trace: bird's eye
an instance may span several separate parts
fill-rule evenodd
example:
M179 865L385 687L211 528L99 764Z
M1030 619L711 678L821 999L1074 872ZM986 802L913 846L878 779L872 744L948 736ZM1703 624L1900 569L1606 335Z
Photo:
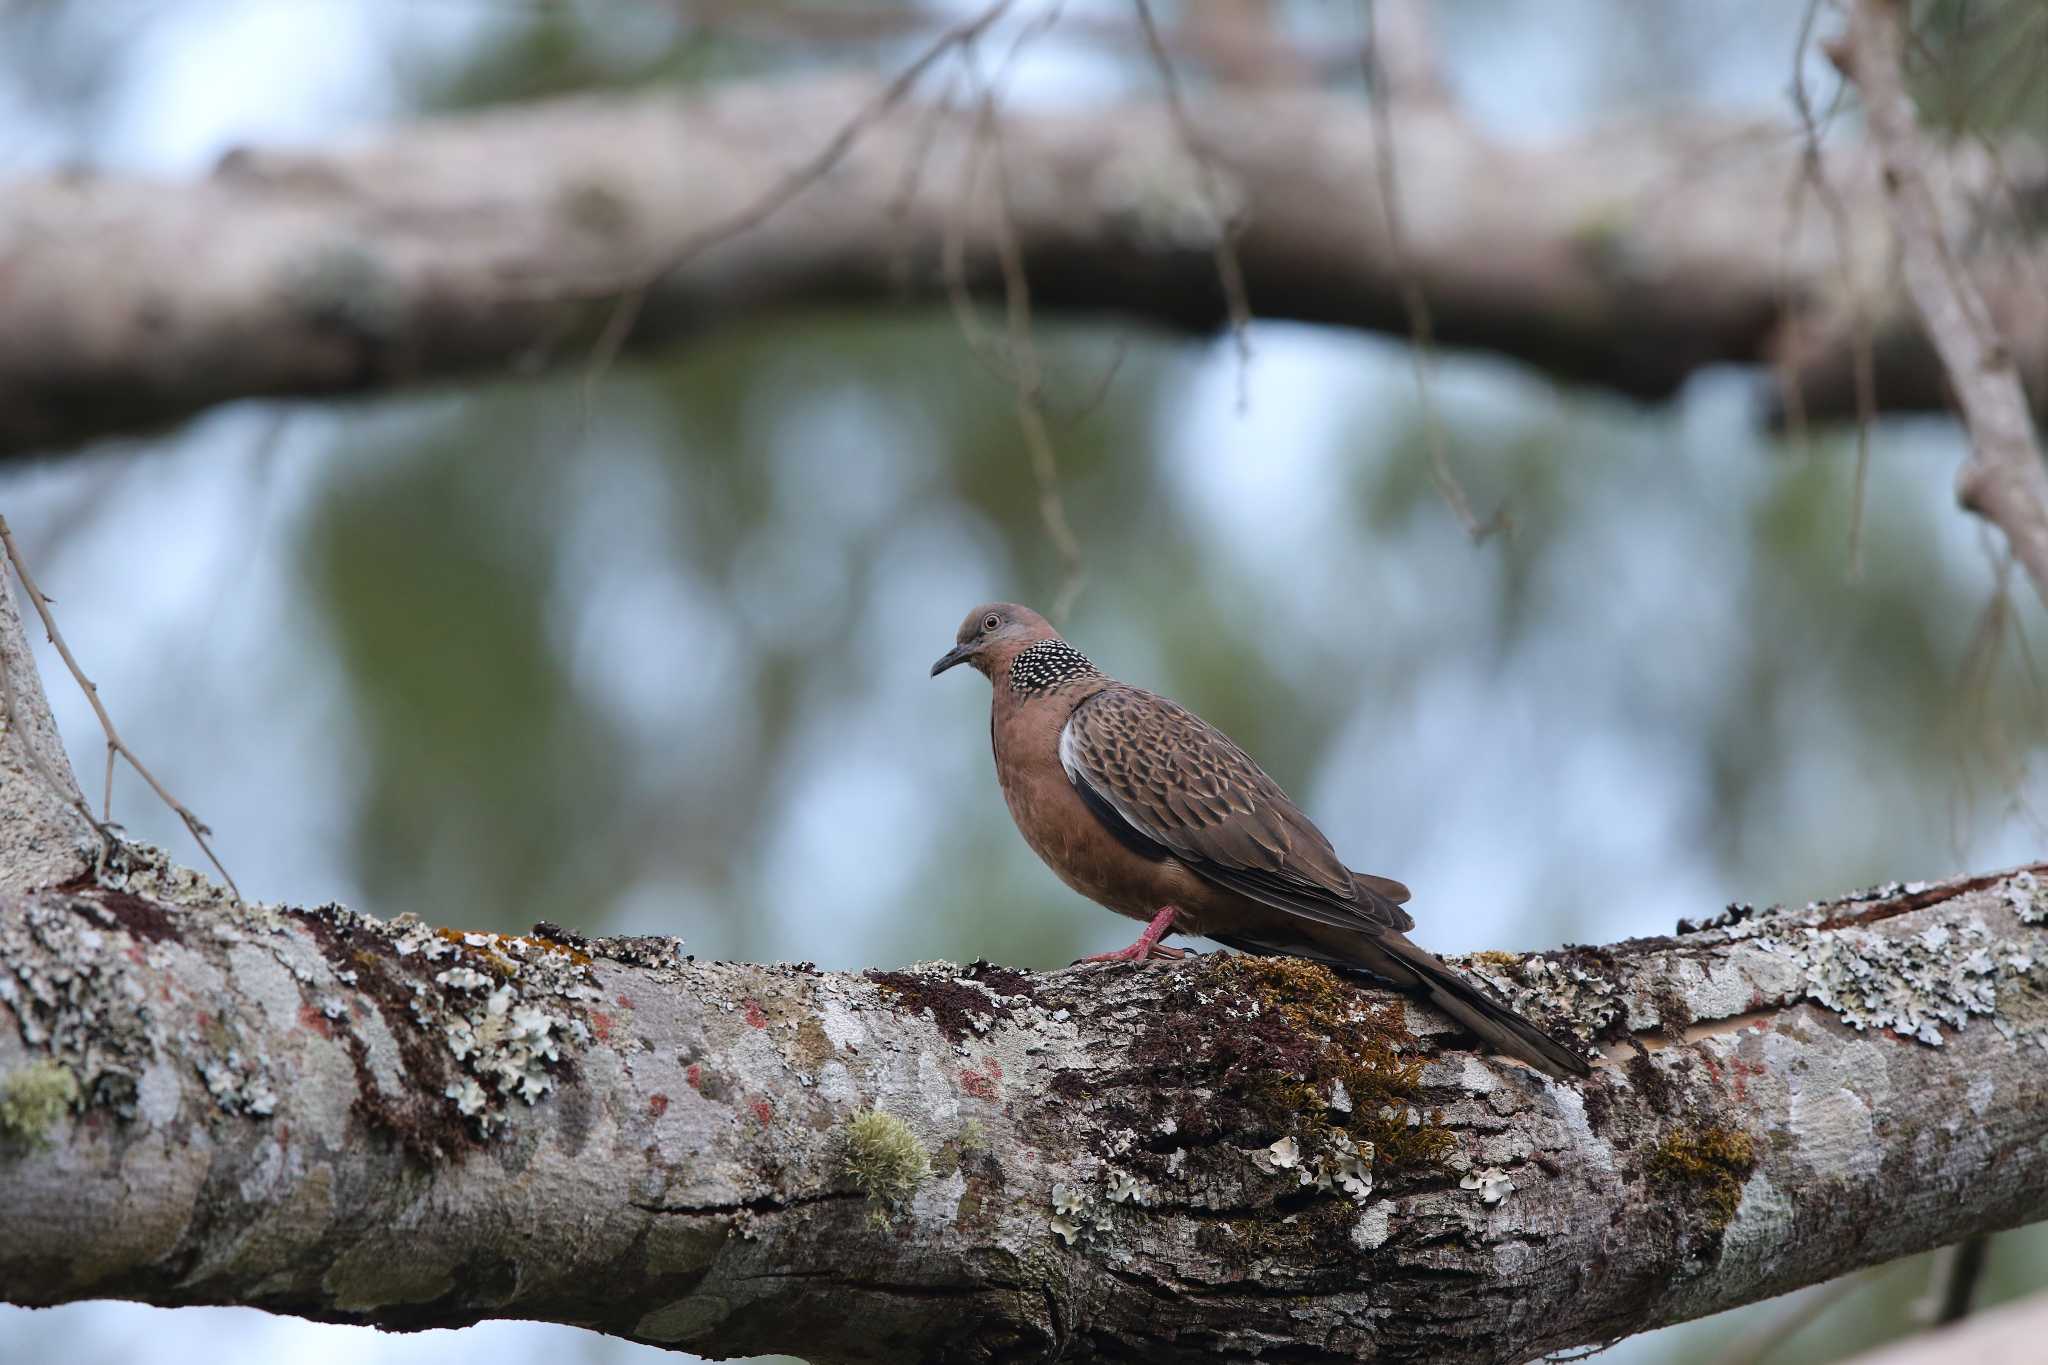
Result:
M995 631L1001 623L998 615L991 614L983 618L982 627L984 632Z

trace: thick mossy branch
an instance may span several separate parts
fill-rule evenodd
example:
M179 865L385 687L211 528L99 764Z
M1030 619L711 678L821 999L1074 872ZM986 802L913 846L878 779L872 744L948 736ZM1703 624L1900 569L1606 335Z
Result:
M31 1305L105 1296L171 1304L230 1303L400 1329L529 1316L717 1356L796 1352L816 1362L1504 1360L1595 1341L1745 1303L1899 1255L2048 1215L2048 893L2033 871L1874 891L1796 910L1738 911L1669 937L1474 962L1535 1019L1606 1049L1609 1063L1570 1085L1474 1052L1431 1010L1308 963L1209 954L1178 963L1037 973L935 962L861 975L686 960L671 940L473 933L349 912L238 905L142 849L94 880L0 901L0 1297Z

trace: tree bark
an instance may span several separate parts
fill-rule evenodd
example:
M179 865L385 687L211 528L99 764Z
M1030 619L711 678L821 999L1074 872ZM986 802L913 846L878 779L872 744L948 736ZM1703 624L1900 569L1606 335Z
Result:
M1199 174L1182 130L1163 106L1000 117L1001 177L984 154L972 203L963 203L977 114L905 103L864 122L871 86L817 79L535 104L403 126L356 145L301 152L240 150L196 183L74 173L17 181L0 202L0 453L19 453L154 427L236 398L369 393L586 359L628 285L654 278L626 341L637 349L673 345L785 309L925 303L945 296L947 237L959 234L964 287L1001 297L997 191L1002 188L1039 312L1120 314L1170 328L1213 330L1228 316L1214 251L1229 219L1253 314L1407 334L1396 253L1384 235L1370 113L1364 100L1314 92L1211 92L1191 109L1213 175ZM1665 396L1707 364L1773 364L1798 383L1798 411L1815 418L1853 413L1851 319L1872 319L1879 403L1890 408L1946 405L1942 373L1894 279L1876 159L1860 144L1828 147L1821 164L1845 203L1846 242L1798 188L1804 169L1799 132L1772 122L1642 121L1552 143L1509 147L1486 136L1440 100L1404 99L1392 111L1409 256L1443 342L1498 350L1565 377L1644 397ZM2039 153L1956 147L1935 187L1942 214L1977 227L1965 262L2029 381L2048 381L2048 298L2029 284L2044 271L2042 244L2000 215L2048 182ZM761 216L792 171L852 124L860 131L844 155L792 199Z
M792 1351L814 1361L1519 1360L1729 1308L1894 1257L2048 1216L2048 976L2047 896L2035 870L1887 892L1673 936L1487 963L1534 1010L1610 1054L1590 1082L1560 1086L1512 1063L1466 1053L1427 1011L1304 965L1209 955L1170 968L1029 973L941 964L867 975L687 960L672 941L466 935L324 909L241 907L139 853L102 880L7 897L0 917L0 1297L25 1305L114 1296L167 1305L225 1303L406 1330L512 1317L558 1321L716 1356Z

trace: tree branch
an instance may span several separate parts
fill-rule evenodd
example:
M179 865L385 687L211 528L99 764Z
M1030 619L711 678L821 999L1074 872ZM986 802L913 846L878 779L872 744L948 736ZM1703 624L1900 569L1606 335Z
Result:
M1846 31L1829 54L1862 93L1870 135L1882 159L1891 220L1899 240L1907 286L1954 389L1970 433L1973 453L1957 476L1959 501L2000 528L2043 599L2048 603L2048 476L2013 353L1979 290L1950 246L1947 227L1927 170L1929 157L1901 68L1905 39L1903 7L1895 0L1851 0Z
M1178 329L1215 330L1230 312L1213 260L1222 233L1244 220L1232 244L1253 313L1407 334L1403 278L1425 291L1440 342L1501 350L1566 377L1655 398L1710 363L1783 363L1815 418L1855 411L1848 289L1869 299L1878 401L1893 406L1943 406L1939 365L1887 277L1881 177L1866 147L1829 147L1825 174L1847 205L1858 277L1845 282L1832 230L1794 217L1789 188L1805 168L1798 129L1758 123L1641 121L1546 145L1504 147L1429 99L1403 105L1395 118L1412 277L1378 224L1373 119L1362 100L1324 93L1218 91L1204 95L1203 170L1164 104L1004 118L1010 219L1040 312L1119 312ZM22 452L153 427L239 397L379 392L531 365L578 363L615 308L593 286L628 278L757 204L874 103L873 83L815 79L535 104L399 127L368 143L305 152L241 151L197 183L71 174L18 181L0 199L0 452ZM625 343L640 350L679 343L779 309L943 299L942 251L973 142L974 110L935 111L909 101L875 120L832 168L750 230L697 253L650 290ZM2015 362L2048 393L2048 300L2024 285L2040 242L1966 262L1982 293L2001 302ZM970 289L1000 301L1004 280L993 214L976 210L964 255ZM1942 190L1958 216L1995 201L1992 157L1960 148ZM2048 181L2041 157L2011 149L2003 167L2022 192Z
M793 1350L828 1361L1187 1361L1514 1360L1718 1311L1929 1247L2048 1216L2048 885L2033 871L1882 891L1798 911L1739 914L1678 936L1478 962L1531 1010L1602 1047L1611 1060L1583 1085L1560 1086L1514 1064L1464 1052L1434 1014L1301 963L1210 954L1170 968L1029 973L942 964L862 975L687 960L670 940L464 934L347 912L239 906L195 877L138 857L115 888L82 882L0 904L0 1297L25 1305L114 1296L161 1304L227 1303L407 1330L503 1317L547 1319L719 1356Z
M88 852L104 835L80 790L52 716L17 605L11 575L0 564L0 890L55 884L84 874L93 864Z

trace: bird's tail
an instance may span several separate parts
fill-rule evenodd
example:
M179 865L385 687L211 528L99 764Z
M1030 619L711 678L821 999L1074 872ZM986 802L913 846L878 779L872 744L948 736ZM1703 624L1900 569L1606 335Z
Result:
M1373 944L1416 981L1434 1003L1493 1050L1523 1060L1558 1078L1590 1075L1590 1064L1456 969L1396 932L1374 936ZM1402 976L1385 973L1398 982Z

